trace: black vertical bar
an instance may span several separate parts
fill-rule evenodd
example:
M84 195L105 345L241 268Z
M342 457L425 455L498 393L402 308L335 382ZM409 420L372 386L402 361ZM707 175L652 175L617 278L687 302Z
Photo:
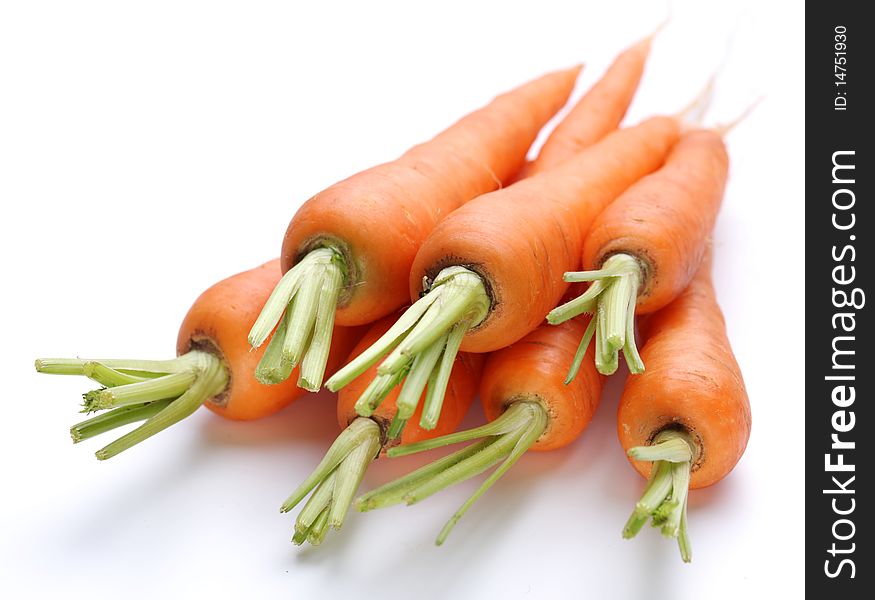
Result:
M875 429L871 425L875 368L867 341L874 333L867 303L871 297L872 240L875 230L870 206L875 200L872 183L874 177L872 112L875 108L871 80L875 58L872 51L875 31L865 15L868 2L807 1L806 6L806 106L806 285L806 520L806 585L809 598L874 598L871 521L873 508L870 495L862 490L872 488L873 469L863 456L871 456Z

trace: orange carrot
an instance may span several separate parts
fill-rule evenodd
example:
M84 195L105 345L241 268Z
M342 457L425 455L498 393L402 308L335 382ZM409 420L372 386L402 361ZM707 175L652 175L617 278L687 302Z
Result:
M555 324L584 312L596 313L596 343L602 351L597 350L596 359L600 372L610 375L617 367L617 355L622 349L631 372L636 374L645 370L634 341L634 315L655 311L669 303L685 289L698 268L722 201L728 170L728 156L720 132L700 129L686 132L668 157L664 166L630 188L595 219L583 246L583 265L587 271L566 273L565 281L593 281L583 295L553 310L547 317L549 322Z
M342 431L314 471L292 494L281 507L281 512L288 512L298 504L312 491L310 498L297 517L293 540L297 545L307 541L315 545L321 543L330 527L338 529L342 526L354 495L370 463L397 441L391 441L387 433L396 411L396 403L404 400L397 389L390 392L380 409L368 418L358 416L354 409L356 400L377 368L372 366L371 372L358 378L338 394L338 422ZM435 428L429 431L413 425L404 429L400 442L411 443L455 431L476 395L484 358L480 355L460 354L451 369L444 408ZM391 315L374 324L352 352L350 357L355 357L381 336L392 325ZM425 396L431 393L430 389L420 393Z
M378 378L358 402L359 414L366 416L378 406L389 383L396 383L409 371L408 378L447 360L451 362L456 351L487 352L500 349L522 338L542 322L545 314L560 300L568 287L561 274L579 263L583 237L593 219L628 186L659 167L680 133L678 118L654 117L635 127L617 131L557 167L521 181L505 189L480 196L443 220L419 249L410 274L411 298L422 296L377 343L339 371L326 384L334 391L388 354L378 368ZM411 418L413 406L397 415L402 419ZM427 419L421 425L429 428L434 422Z
M289 224L282 246L282 263L285 274L249 333L249 341L254 348L263 344L285 312L290 314L287 334L275 341L282 349L277 362L262 365L256 375L264 383L275 383L284 379L291 366L301 363L300 386L317 391L323 379L325 359L333 322L347 326L366 324L390 313L407 302L406 277L419 246L441 219L475 196L502 187L523 164L527 150L545 123L558 111L570 95L580 66L542 77L496 98L487 106L467 116L428 142L413 148L397 160L363 171L322 191L302 205Z
M692 556L686 529L687 490L712 485L726 476L742 456L750 435L751 417L748 397L740 370L727 339L724 319L716 299L711 279L711 259L708 255L689 286L677 299L647 320L641 330L645 340L641 355L649 367L644 374L628 378L618 409L618 436L635 469L650 481L624 531L624 537L634 537L650 516L666 535L678 538L683 559L688 562Z
M523 178L557 166L581 150L595 144L619 126L638 88L651 47L654 33L636 43L618 55L604 74L563 119L551 134L540 151L536 160L524 168Z
M193 413L202 404L223 417L240 420L256 419L274 413L303 394L293 383L269 387L256 382L252 372L265 349L252 353L244 340L246 324L255 316L281 275L278 259L219 282L208 289L193 304L179 330L176 359L163 361L111 359L37 359L36 370L43 373L84 375L106 387L85 394L85 412L104 410L109 411L73 426L70 431L75 443L124 425L146 420L142 425L98 451L98 459L107 459L161 431ZM334 350L328 360L329 368L334 369L361 335L358 328L338 328L335 332Z
M569 321L559 327L541 326L518 342L491 354L487 359L480 387L480 396L489 424L470 430L416 443L409 443L389 450L389 456L398 456L480 438L484 439L360 497L356 505L359 510L369 510L403 502L413 504L449 486L475 476L496 464L501 463L444 527L437 539L439 546L471 505L495 483L527 450L552 450L563 447L579 437L590 421L598 405L602 391L603 377L597 373L592 362L586 363L587 376L578 378L568 386L564 381L566 367L578 345L578 340L587 328L588 317Z

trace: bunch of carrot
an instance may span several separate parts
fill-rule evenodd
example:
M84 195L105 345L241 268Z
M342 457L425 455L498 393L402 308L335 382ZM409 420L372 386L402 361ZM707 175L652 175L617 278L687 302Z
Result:
M213 285L196 300L180 328L175 359L37 359L38 372L87 376L101 387L84 394L84 413L101 412L71 428L74 443L132 423L143 423L97 452L98 459L109 458L183 419L203 404L228 419L264 418L321 385L338 392L339 435L318 466L281 507L285 513L308 498L297 518L293 541L319 544L331 528L340 529L352 504L364 511L402 502L410 504L499 465L441 531L439 544L472 504L528 450L558 450L581 436L599 405L604 378L617 370L621 352L630 371L618 412L618 433L635 469L649 480L622 534L633 537L650 518L666 536L677 538L684 561L691 558L686 512L688 489L714 484L727 475L741 457L750 432L749 403L710 280L710 241L729 170L723 137L732 126L705 128L697 122L708 103L710 87L685 110L619 128L643 75L653 36L627 48L554 130L533 162L525 162L530 145L571 94L580 67L548 74L502 95L394 161L358 173L313 196L294 214L283 240L281 258ZM370 463L382 455L395 456L462 442L472 444L354 499ZM489 423L468 431L455 431L478 392ZM636 341L636 315L645 316L640 328L641 350Z

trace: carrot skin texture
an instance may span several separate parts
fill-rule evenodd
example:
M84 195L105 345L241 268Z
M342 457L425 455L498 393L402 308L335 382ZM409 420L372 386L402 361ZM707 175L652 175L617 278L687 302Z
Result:
M645 263L645 283L637 298L636 313L643 314L655 311L665 306L686 288L700 265L721 204L728 173L729 161L724 142L717 132L705 130L696 130L684 134L671 152L662 168L634 185L597 217L584 243L583 260L585 270L597 270L607 258L614 254L623 253L637 257Z
M283 272L287 271L305 254L321 241L339 240L348 250L347 258L353 284L342 293L336 316L336 324L348 326L369 323L393 311L407 301L405 280L418 247L439 221L471 198L498 188L522 167L528 149L542 127L564 104L571 92L580 67L546 75L498 97L489 105L465 117L430 141L413 148L395 161L374 167L331 186L306 202L290 222L283 241L281 256Z
M648 36L620 53L604 74L581 99L557 126L545 143L536 160L526 167L524 176L529 176L557 166L579 151L596 143L618 127L625 115L639 86L652 43L652 36Z
M567 385L563 384L569 365L590 318L586 317L573 319L557 326L542 325L516 343L492 353L487 357L480 388L481 401L488 421L496 420L514 401L535 400L544 406L549 416L546 430L530 449L540 451L549 451L563 447L577 439L590 422L600 402L604 379L597 371L594 364L594 344L588 348L579 376Z
M177 354L182 355L195 348L218 353L229 373L228 389L219 397L208 400L205 404L212 411L226 418L237 420L251 420L271 415L307 392L297 387L298 369L285 382L275 385L263 385L254 378L255 368L268 346L251 350L246 338L249 328L259 313L266 299L282 275L278 258L251 270L232 276L213 285L200 295L189 310L180 327L177 343ZM363 333L361 328L335 327L333 341L328 364L330 373L337 368Z
M410 273L409 286L410 298L417 299L422 289L423 277L433 278L442 268L452 265L465 266L483 277L492 301L491 312L481 324L466 335L461 347L465 352L488 352L502 348L518 340L538 326L567 290L562 274L579 268L584 236L595 217L623 191L643 176L659 168L679 135L679 123L674 118L654 117L635 127L615 132L556 168L521 181L508 188L480 196L454 212L440 223L419 250Z
M624 449L648 445L657 432L673 425L681 425L687 429L700 449L692 467L690 488L694 489L712 485L727 475L742 456L750 436L751 416L749 401L741 373L727 337L724 318L717 302L711 279L710 256L706 256L701 267L688 288L670 305L649 317L642 327L645 343L641 353L648 369L642 374L628 377L618 408L618 435ZM652 463L629 459L634 468L645 477L649 476Z
M460 353L457 357L451 374L439 419L435 428L429 431L422 428L419 423L425 402L421 398L414 413L402 431L399 440L393 440L391 445L412 443L417 441L436 437L454 432L461 423L477 394L484 362L484 356L476 354ZM376 374L378 365L375 364L338 392L337 416L339 426L344 429L359 416L355 409L355 404ZM351 359L363 352L391 327L397 316L393 314L378 321L371 327L349 355ZM379 423L384 432L396 413L396 402L402 387L397 385L386 397L371 417Z

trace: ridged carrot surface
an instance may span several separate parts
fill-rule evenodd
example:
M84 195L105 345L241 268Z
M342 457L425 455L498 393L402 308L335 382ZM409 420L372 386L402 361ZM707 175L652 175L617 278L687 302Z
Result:
M647 365L645 373L628 377L618 408L618 433L623 449L649 445L662 429L680 428L689 433L697 448L692 464L690 488L699 488L713 484L727 475L742 456L750 436L751 416L749 400L740 369L732 351L726 332L724 318L717 301L711 279L711 259L707 257L687 289L673 302L649 318L642 326L644 344L641 354ZM632 464L644 477L649 476L652 462L632 460Z
M338 304L336 322L344 326L369 323L395 310L407 301L406 279L418 248L438 222L464 203L481 194L497 189L520 169L530 146L543 126L564 104L571 92L580 67L546 75L498 97L485 107L468 115L433 139L410 150L397 160L363 171L320 192L301 207L289 224L283 243L281 257L284 272L290 268L311 249L326 241L335 243L343 251L349 271L347 282Z

